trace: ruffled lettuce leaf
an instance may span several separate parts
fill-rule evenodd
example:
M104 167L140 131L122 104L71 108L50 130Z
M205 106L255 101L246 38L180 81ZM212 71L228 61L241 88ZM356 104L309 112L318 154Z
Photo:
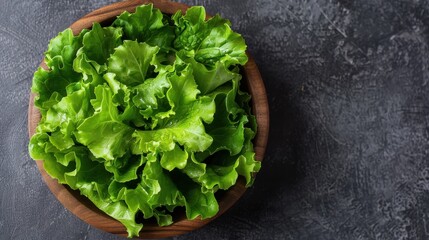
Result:
M137 86L133 89L135 94L132 99L135 106L139 109L139 113L146 119L150 119L151 123L150 128L152 129L156 127L159 120L164 119L175 114L171 107L166 96L167 94L167 90L172 86L167 78L167 73L163 73L159 73L155 78L148 79L143 83Z
M122 28L107 27L103 27L98 23L94 23L91 30L86 33L83 37L83 43L82 52L87 56L89 60L92 60L96 62L100 65L104 64L108 59L113 52L115 48L121 44L122 42L121 38L122 34Z
M159 47L152 47L145 43L138 43L137 41L133 41L125 40L123 44L117 47L109 60L108 68L110 72L116 74L117 80L128 86L134 86L138 84L143 83L153 69L150 69L150 64L155 55L159 51Z
M241 35L231 30L229 21L222 18L218 15L215 16L206 21L206 15L204 7L195 6L188 9L185 15L183 15L179 12L172 16L173 21L176 26L176 38L174 42L175 48L179 50L183 49L188 51L195 50L195 60L207 66L212 66L219 61L224 63L228 67L234 64L238 64L243 65L247 62L248 58L245 52L246 48L245 42Z
M81 193L87 197L101 210L110 216L114 218L120 222L126 227L129 237L134 236L138 236L140 231L144 225L140 223L136 223L135 219L136 213L131 210L126 202L122 200L120 201L113 201L108 198L108 186L105 184L98 184L93 182L91 183L86 183L79 188Z
M189 112L190 118L182 120L173 119L166 123L166 127L152 130L136 130L133 134L133 140L131 146L133 154L138 154L147 153L153 151L172 151L177 143L184 147L189 151L204 151L210 146L213 140L212 137L205 132L204 127L199 115L195 112ZM211 111L213 108L213 102L201 101L195 104L195 111Z
M106 161L104 164L106 170L114 174L114 180L121 183L128 182L133 180L138 179L138 168L141 167L144 162L143 158L141 156L137 155L132 155L128 153L128 154L110 161Z
M183 199L182 195L177 188L176 184L170 176L162 167L159 161L159 157L156 153L148 154L148 160L145 167L143 171L143 184L149 187L156 182L160 190L151 197L148 202L152 207L153 209L157 207L164 206L183 206Z
M71 29L66 29L57 36L51 40L49 46L48 44L48 49L45 53L45 63L50 69L54 68L58 68L67 72L72 73L73 62L76 56L77 51L82 47L82 40L83 36L87 33L87 29L83 30L78 36L74 36Z
M205 64L211 66L219 61L224 63L228 67L234 64L238 64L243 65L247 62L248 58L245 52L247 47L241 35L233 31L230 27L230 22L223 20L218 14L216 16L207 21L208 29L210 29L207 34L198 47L195 52L195 58L197 61Z
M98 64L95 60L90 60L87 56L82 50L82 47L78 52L76 57L73 63L73 70L78 73L82 73L82 81L85 83L91 84L91 85L95 86L103 83L103 79L101 75L106 69L106 67L103 63L103 65Z
M180 172L175 171L171 174L179 190L183 195L185 203L186 211L186 215L188 219L194 219L200 216L202 220L208 218L215 216L219 210L219 206L214 194L214 191L201 191L201 186L195 182L186 175Z
M206 133L203 122L210 123L213 119L213 115L215 111L215 105L213 99L208 97L201 97L197 99L198 89L189 69L184 71L179 75L175 74L169 77L171 86L167 93L168 100L175 114L171 117L163 121L158 129L151 130L135 131L133 135L134 139L132 146L132 150L133 154L140 154L155 151L172 151L177 143L184 147L189 151L204 151L212 144L212 137Z
M167 16L163 15L159 9L154 9L152 4L144 5L137 7L135 13L124 12L113 22L113 26L122 28L124 32L124 39L135 40L139 42L145 42L152 46L157 46L166 50L172 49L172 43L175 38L174 32L174 28L168 24L169 20Z
M73 71L73 63L78 51L83 45L82 41L83 37L87 32L87 30L83 30L78 36L74 36L71 29L67 29L51 40L48 49L45 53L45 62L49 69L47 71L40 66L33 76L32 92L37 93L35 100L35 104L43 114L50 106L46 104L55 93L57 99L66 96L66 87L70 84L79 81L83 76L78 72Z
M92 154L98 158L102 158L106 160L112 160L116 158L121 157L127 152L130 144L131 136L135 130L119 120L118 111L112 100L112 91L106 85L100 85L95 88L96 98L90 101L95 111L94 115L84 120L78 127L74 134L78 142L88 147Z
M143 118L143 116L139 114L139 110L132 101L133 96L130 88L129 88L124 84L116 80L116 75L109 72L103 75L104 80L106 81L113 93L112 102L116 105L122 108L118 116L119 120L128 125L132 126L141 127L147 125Z
M196 61L194 51L184 53L183 51L177 53L179 54L184 61L190 64L194 70L193 74L198 85L198 87L202 94L207 94L211 92L223 84L236 79L240 79L242 77L238 72L238 67L231 70L228 67L225 63L220 61L215 63L213 67L208 67L201 63Z
M171 17L176 27L175 29L176 37L174 41L174 47L179 50L181 49L190 50L198 48L208 31L206 21L205 23L206 13L204 7L192 7L187 10L186 14L182 15L182 11L179 11Z
M180 146L176 144L173 149L174 150L164 152L162 155L160 162L161 166L165 169L169 171L170 171L176 168L178 169L182 169L187 165L187 161L189 156L189 153L181 148Z

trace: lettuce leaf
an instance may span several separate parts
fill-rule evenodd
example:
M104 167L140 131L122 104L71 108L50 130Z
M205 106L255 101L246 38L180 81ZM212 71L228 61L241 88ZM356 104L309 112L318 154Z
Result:
M88 58L89 59L94 61L101 65L105 63L110 56L114 49L121 44L122 28L103 27L98 23L94 23L91 30L87 32L84 36L82 41L83 43L82 52L85 53Z
M183 15L179 12L172 16L173 21L176 26L176 38L174 42L174 47L179 50L195 51L195 60L207 66L211 67L219 61L224 63L228 67L235 64L244 65L247 61L247 56L245 52L246 46L245 42L241 35L231 30L229 21L224 19L217 15L205 22L206 15L204 7L195 6L188 9L185 15Z
M96 98L91 100L91 103L95 111L94 115L85 119L77 128L74 135L77 141L78 142L88 147L88 148L96 158L102 158L106 160L114 160L115 158L122 157L128 150L134 129L123 123L119 120L118 111L112 100L112 92L106 85L100 85L95 88Z
M117 77L117 80L123 83L128 86L134 86L138 84L143 83L144 81L150 73L150 63L160 48L156 47L152 47L145 43L138 43L137 41L133 41L125 40L124 43L116 48L115 51L109 60L108 68L110 72L115 73Z
M83 30L78 36L74 36L71 29L67 29L51 40L48 49L45 53L45 62L49 69L48 71L40 67L39 68L34 75L33 80L32 91L38 94L35 99L35 104L43 113L47 109L46 102L50 99L52 95L59 94L57 97L62 97L66 95L66 87L71 83L79 81L83 76L78 72L73 71L73 63L78 51L83 45L82 41L84 36L89 30Z
M45 61L49 69L40 68L34 73L32 91L37 94L35 104L43 116L29 142L29 151L32 158L42 160L46 172L52 177L78 191L89 199L102 211L124 224L130 237L137 236L145 223L144 219L154 218L161 227L173 224L173 213L179 207L184 209L188 219L214 217L220 209L215 194L219 189L228 190L242 175L248 187L254 182L254 173L259 171L261 164L256 160L252 142L257 126L249 105L250 95L240 89L241 74L238 68L247 62L246 47L243 37L231 30L229 21L218 16L208 19L203 7L191 7L184 15L180 12L170 16L164 15L150 4L137 7L135 13L124 12L109 26L103 27L96 22L90 30L84 30L75 37L69 29L62 32L51 41L45 54Z
M150 4L148 5L144 5L137 7L135 13L124 12L113 22L113 26L122 28L124 32L124 39L135 40L139 42L145 42L152 46L156 46L167 49L171 48L172 41L174 40L174 28L165 23L168 22L167 17L163 15L159 9L152 8L154 6Z

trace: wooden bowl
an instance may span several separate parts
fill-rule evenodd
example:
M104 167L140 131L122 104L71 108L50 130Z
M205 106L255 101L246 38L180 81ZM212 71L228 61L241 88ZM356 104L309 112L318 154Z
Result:
M80 195L79 191L71 190L68 186L60 184L49 176L44 169L42 161L35 161L43 178L50 190L61 203L69 210L82 220L95 227L111 233L123 236L128 236L125 227L119 222L110 217L97 208L85 197ZM252 109L257 119L258 127L256 136L253 141L257 160L262 161L267 143L269 127L269 113L266 93L264 85L258 69L253 58L249 55L249 60L242 70L245 85L252 96ZM176 221L170 226L160 227L153 223L146 223L140 233L140 238L161 238L179 235L200 228L222 214L233 205L244 193L246 189L244 179L240 177L235 185L218 197L219 207L219 211L217 215L212 218L203 220L199 219L191 220L187 220L184 214L178 214L172 218ZM82 29L91 27L93 22L108 23L112 22L116 17L124 11L134 12L136 7L142 4L152 3L163 12L168 14L172 14L179 10L185 12L188 6L183 4L160 0L156 1L138 0L130 0L132 1L119 2L106 6L94 11L75 22L70 27L74 34L78 34ZM34 106L34 95L32 92L29 99L28 118L28 129L30 138L35 132L36 127L40 119L40 113ZM46 65L42 62L41 66L46 69Z

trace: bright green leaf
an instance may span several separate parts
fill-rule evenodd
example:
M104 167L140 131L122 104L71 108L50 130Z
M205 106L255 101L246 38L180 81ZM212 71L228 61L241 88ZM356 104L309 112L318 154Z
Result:
M150 64L153 59L159 50L159 47L153 47L145 43L138 43L137 41L133 41L125 40L123 44L116 48L108 63L108 71L116 74L117 80L129 86L134 86L144 82L148 77L153 69L150 69Z

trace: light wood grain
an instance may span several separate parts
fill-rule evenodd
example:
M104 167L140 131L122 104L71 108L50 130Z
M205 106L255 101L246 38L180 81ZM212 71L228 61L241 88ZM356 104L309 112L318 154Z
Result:
M87 199L80 195L78 191L74 191L66 186L60 184L49 176L43 168L43 161L35 161L44 180L51 191L60 202L69 210L82 220L95 227L111 233L126 236L127 234L125 227L119 222L108 216L97 208ZM244 80L252 97L252 109L258 124L258 130L254 142L254 146L257 160L262 161L267 144L269 128L269 111L267 98L263 81L256 64L252 57L248 53L249 57L249 61L243 68ZM160 227L153 223L146 223L141 233L139 238L161 238L179 235L199 228L221 215L228 209L235 204L238 199L243 195L246 189L244 179L240 177L236 184L226 192L218 199L219 203L219 212L215 217L204 220L197 219L192 221L186 219L184 213L177 213L173 216L175 223L169 226L164 227ZM124 11L134 12L135 8L141 4L152 3L163 12L171 14L180 9L183 13L189 7L183 4L164 1L153 1L133 0L131 1L119 2L99 9L94 11L75 22L70 27L74 34L78 34L82 29L91 27L93 22L110 22L118 15ZM34 133L40 118L40 113L34 106L34 94L30 94L29 100L28 117L28 129L30 138ZM42 62L41 66L46 69L46 65Z

